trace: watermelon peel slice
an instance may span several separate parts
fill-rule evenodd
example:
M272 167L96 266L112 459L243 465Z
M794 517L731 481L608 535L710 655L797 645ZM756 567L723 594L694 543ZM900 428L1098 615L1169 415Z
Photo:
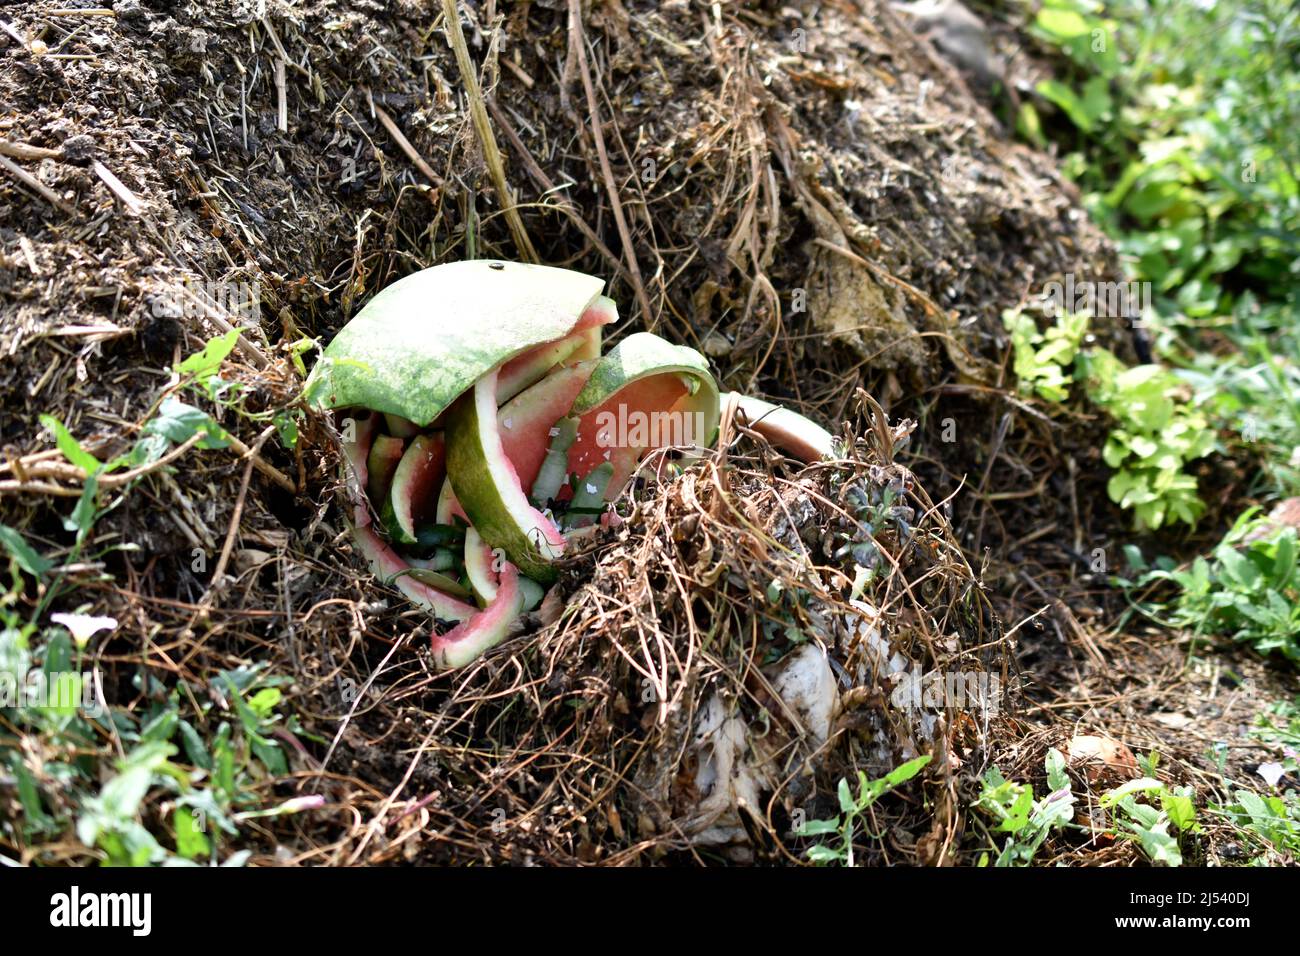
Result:
M322 409L356 409L356 441L344 443L356 546L376 575L434 616L433 656L440 667L462 667L510 635L512 622L539 600L571 538L583 537L618 518L616 514L594 516L620 495L647 452L668 446L694 455L715 444L722 401L706 360L697 352L644 332L628 336L602 358L602 327L617 318L614 303L600 294L603 281L571 271L516 263L473 261L443 265L409 276L379 293L328 345L304 387L308 401ZM803 450L819 450L827 433L791 411L751 404L742 410ZM385 519L378 529L371 520L371 506ZM576 484L555 482L563 468Z
M530 350L614 320L609 301L600 296L604 280L570 270L513 262L469 260L441 265L409 275L379 292L332 340L313 369L303 389L308 402L323 410L358 407L393 415L424 429L487 372Z

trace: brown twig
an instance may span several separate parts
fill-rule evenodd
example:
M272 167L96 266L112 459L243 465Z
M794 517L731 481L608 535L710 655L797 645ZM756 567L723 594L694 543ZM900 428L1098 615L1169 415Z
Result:
M76 215L76 209L64 201L51 189L15 163L5 155L0 155L0 167L5 169L26 186L34 191L57 208L71 215Z
M252 472L262 445L276 431L275 426L271 425L263 430L253 444L241 481L240 487L231 516L227 534L216 566L213 572L203 604L210 605L220 586L233 549L234 543L238 536L239 526L247 496Z
M446 28L464 84L472 121L497 195L516 246L525 261L535 263L540 260L527 233L506 180L502 158L491 128L477 74L471 60L460 22L455 0L442 0Z
M92 165L92 169L96 173L109 189L122 203L131 216L140 216L144 211L142 202L116 175L99 161L95 160Z
M372 102L372 106L376 115L389 134L411 161L430 182L439 187L444 186L444 181L418 152L389 115L381 106Z
M571 56L575 58L587 101L590 125L611 207L623 247L634 290L647 327L654 329L656 322L641 274L634 247L609 159L601 126L600 114L586 54L585 35L582 24L580 0L569 0L569 23Z
M63 154L58 150L0 140L0 153L17 159L32 160L40 160L48 158L58 158Z

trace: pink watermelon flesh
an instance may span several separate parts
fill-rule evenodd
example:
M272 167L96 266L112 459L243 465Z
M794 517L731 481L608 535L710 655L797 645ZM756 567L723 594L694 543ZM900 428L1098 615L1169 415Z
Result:
M408 599L430 611L439 619L458 622L467 620L477 612L474 607L412 579L406 572L410 566L371 529L371 516L362 491L369 480L367 461L376 430L377 416L372 415L364 419L354 419L355 442L343 442L344 451L351 474L349 480L355 499L353 532L358 548L376 576L386 581L391 580Z
M347 464L346 469L346 479L354 504L354 521L358 527L369 527L371 520L370 512L366 502L365 490L369 482L368 457L372 445L377 423L377 415L368 415L363 419L351 417L354 441L341 443ZM345 417L341 423L345 428L349 418Z
M404 451L404 443L402 439L386 435L379 435L375 437L367 459L368 476L367 487L372 502L381 506L388 499L393 477Z
M577 332L557 341L542 344L527 351L506 363L500 370L497 389L497 403L503 404L540 380L553 369L568 359L581 344L586 332Z
M393 584L411 601L429 611L439 620L455 622L466 622L478 613L476 608L417 580L410 575L411 566L404 560L369 527L359 527L354 528L354 539L376 577Z
M449 479L445 480L437 501L435 520L437 524L446 525L452 525L457 517L468 525L468 519L455 497L451 483Z
M573 364L577 362L601 358L602 329L599 325L578 331L575 335L581 336L581 340L564 364Z
M503 404L544 377L551 370L564 363L600 357L601 327L615 320L618 314L613 301L602 296L587 308L571 332L562 338L533 347L505 363L498 374L496 399L499 404Z
M507 637L510 626L522 610L524 596L520 584L519 571L513 565L507 564L501 574L501 580L495 596L488 607L443 635L435 635L431 641L436 662L441 666L455 668L470 662Z
M617 320L617 306L613 299L602 295L596 298L585 310L572 331L576 332L596 328L610 324Z
M467 576L475 593L485 601L490 602L496 595L499 583L499 573L494 569L495 559L494 552L471 527L466 530L464 549L464 563Z
M660 374L635 380L581 417L576 440L569 451L568 466L570 474L586 475L605 461L613 463L614 471L606 489L606 500L613 500L619 496L644 453L650 447L650 443L620 444L621 439L636 437L631 426L639 420L645 423L647 434L651 422L671 422L672 418L662 418L666 409L673 415L686 414L676 406L689 395L687 386L677 374ZM602 435L598 423L603 413L612 413L616 422L628 423L627 435L619 436L616 428L612 434ZM568 488L561 491L562 498L572 494ZM661 426L660 431L672 431Z
M434 518L438 493L445 479L445 448L442 433L419 435L413 440L400 461L393 477L391 497L397 535L402 543L414 543L417 526Z
M552 426L566 415L591 374L595 363L590 361L554 371L501 407L498 413L498 426L504 452L514 467L522 487L527 490L533 487L550 443Z
M495 562L493 551L469 525L468 519L455 497L450 480L446 480L438 499L436 519L438 524L451 525L458 517L466 526L463 555L466 574L476 595L484 601L491 601L497 591L499 574L493 567Z

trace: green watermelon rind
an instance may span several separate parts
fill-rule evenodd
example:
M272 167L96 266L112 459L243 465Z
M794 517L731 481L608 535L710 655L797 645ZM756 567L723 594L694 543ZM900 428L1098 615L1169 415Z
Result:
M529 348L568 336L605 287L603 279L564 269L507 261L469 260L445 264L407 276L378 293L329 343L303 389L308 402L322 409L360 407L402 417L424 428L488 372Z
M550 583L557 574L551 562L563 551L563 540L558 529L531 504L501 446L495 399L497 371L493 371L481 378L451 411L445 422L447 472L457 501L484 542L492 548L500 548L522 573L542 583Z
M652 333L640 332L627 336L598 361L585 386L575 400L569 415L580 416L602 405L618 393L644 378L664 374L681 374L694 382L694 389L688 404L705 415L705 446L711 446L715 439L720 418L720 401L718 388L707 361L698 351L686 346L677 346Z

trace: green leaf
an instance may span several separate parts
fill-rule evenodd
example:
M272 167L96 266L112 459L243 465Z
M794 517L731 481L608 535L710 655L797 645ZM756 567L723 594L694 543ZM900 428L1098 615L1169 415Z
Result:
M165 742L171 739L178 725L179 717L176 709L169 709L163 711L141 729L140 736L142 741Z
M101 465L98 459L84 450L78 441L59 420L49 415L41 415L38 420L54 435L58 449L70 463L80 468L90 475L98 471Z
M234 348L240 334L240 329L233 329L226 334L212 338L201 351L190 356L176 366L175 371L181 376L190 375L202 383L219 370L222 363Z
M1047 833L1063 826L1073 818L1074 806L1074 799L1067 789L1058 789L1036 806L1032 816L1032 822L1039 830L1044 839Z
M840 826L840 820L832 818L833 819L819 819L806 821L802 827L795 831L797 836L815 836L839 832Z
M840 809L843 813L854 813L857 809L855 800L853 799L847 779L841 778L837 787L837 793Z
M1102 795L1100 799L1100 805L1104 808L1108 808L1136 793L1158 792L1164 790L1164 784L1157 780L1147 777L1143 777L1128 782L1117 788L1113 789Z
M18 531L6 525L0 524L0 541L21 569L37 578L41 578L53 567L53 563L43 557L30 546Z
M182 720L179 725L182 744L188 760L195 766L207 770L212 770L213 763L202 738L197 731L188 721Z
M144 430L146 434L160 435L177 444L182 444L198 433L205 436L196 447L207 449L226 448L229 444L227 433L206 413L170 395L160 406L156 416L145 425Z
M1037 15L1034 21L1034 26L1052 39L1059 41L1069 40L1089 33L1091 28L1088 22L1076 10L1049 6L1044 6Z
M1167 821L1149 828L1138 826L1134 827L1141 846L1153 863L1174 867L1182 866L1182 859L1177 840L1167 832Z
M272 716L274 709L282 700L282 693L278 688L268 687L257 692L248 702L250 708L263 720Z
M1187 832L1195 823L1195 809L1191 794L1176 794L1167 790L1161 793L1161 800L1162 808L1176 828L1181 832Z
M39 789L33 776L17 753L13 753L9 764L15 776L19 800L22 806L26 829L30 831L47 831L56 827L56 821L46 813L40 795Z
M1050 748L1046 758L1046 766L1049 788L1053 791L1068 790L1070 786L1069 778L1065 771L1066 761L1061 752L1055 748Z
M185 859L194 859L208 856L211 851L211 844L206 835L200 828L197 816L187 807L177 807L173 816L177 853Z
M824 864L839 862L844 859L843 855L838 851L822 845L818 845L808 849L807 856L813 863Z
M888 788L893 788L911 779L919 773L933 758L929 755L925 755L907 762L887 774L884 779Z
M1033 792L1029 786L1017 786L1015 799L1006 810L1007 815L998 828L1002 831L1016 833L1030 824L1030 814L1032 810L1034 801Z
M1094 119L1087 106L1069 86L1057 80L1050 79L1039 81L1035 88L1040 95L1060 107L1079 130L1086 133L1091 132L1094 126Z
M83 541L93 527L94 522L98 514L97 500L98 496L98 474L92 473L87 478L81 495L71 515L62 522L65 530L77 533L78 542Z
M299 430L296 411L282 409L277 411L273 416L273 420L282 444L287 448L294 449L297 445Z

